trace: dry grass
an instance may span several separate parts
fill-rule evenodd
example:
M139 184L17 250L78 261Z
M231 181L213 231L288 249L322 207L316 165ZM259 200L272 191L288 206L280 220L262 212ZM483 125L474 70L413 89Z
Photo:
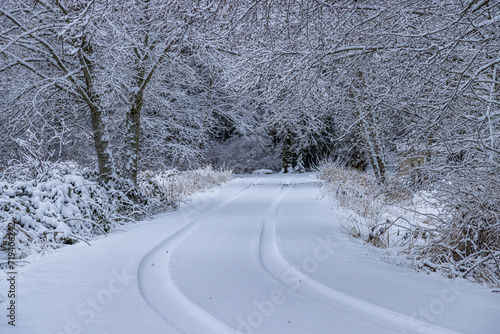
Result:
M352 237L360 239L365 242L380 248L398 247L408 249L412 249L426 241L435 231L436 217L419 211L423 199L416 200L416 192L404 185L404 181L393 175L388 175L386 183L382 185L378 183L373 175L344 167L338 162L324 164L319 170L319 178L325 181L325 186L328 194L334 197L339 206L350 211L349 217L341 223L341 230Z
M353 237L361 239L378 247L386 248L390 246L390 239L391 233L390 229L385 226L386 222L384 220L388 205L392 204L395 198L405 198L407 195L401 193L395 195L393 191L388 191L389 187L379 185L373 176L368 174L351 169L342 167L340 163L334 163L325 164L320 168L318 177L325 181L325 185L328 193L333 195L339 205L344 208L355 212L341 225L342 231Z
M318 177L326 182L330 194L333 194L341 206L353 210L361 216L367 218L376 218L378 214L384 207L384 203L377 196L377 189L375 179L364 173L361 173L355 170L342 168L336 163L325 165L320 169Z
M438 233L426 244L413 250L410 254L416 267L432 271L439 271L450 277L463 277L490 286L500 286L500 181L497 176L475 171L471 171L466 178L454 176L449 178L444 182L438 185L440 197L444 207L441 223L438 228Z
M328 194L332 195L340 206L353 212L341 225L342 231L352 237L360 239L377 247L386 248L398 246L402 254L413 267L419 270L439 272L448 277L461 277L490 286L500 286L500 180L497 175L473 170L467 175L456 175L434 184L435 190L429 202L424 201L419 208L413 201L416 195L420 196L424 192L413 192L404 189L402 180L391 179L384 185L377 184L375 178L367 174L345 168L337 163L328 163L319 168L319 178L324 180ZM419 212L423 209L429 209L430 213Z
M139 188L150 197L159 196L163 194L167 196L167 198L176 202L180 202L186 200L189 195L201 191L220 185L232 179L232 170L216 169L210 166L190 171L179 171L176 169L167 170L159 172L146 171L139 174Z

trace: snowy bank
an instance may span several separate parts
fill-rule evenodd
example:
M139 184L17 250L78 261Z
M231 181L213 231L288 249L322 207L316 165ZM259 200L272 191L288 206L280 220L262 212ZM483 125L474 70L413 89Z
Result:
M99 236L107 234L111 229L121 224L143 218L159 212L175 209L180 201L185 200L190 194L219 185L232 178L232 171L218 170L208 167L182 172L175 169L158 172L144 172L140 173L137 187L126 180L117 177L106 183L99 182L92 171L82 170L71 164L59 164L52 168L50 173L43 182L32 180L5 180L0 182L0 261L1 267L6 268L9 262L20 262L32 252L40 253L57 248L65 244L72 244L81 241L87 242ZM15 246L9 239L15 234Z
M379 184L372 175L343 167L337 163L327 163L320 168L318 176L324 181L327 194L331 195L339 205L347 211L347 218L341 227L346 234L378 247L386 249L387 258L425 272L438 272L449 278L464 278L492 287L500 287L500 245L498 237L500 233L498 219L500 212L497 196L500 186L500 181L493 177L476 172L470 175L466 184L450 177L432 183L425 188L414 189L405 184L405 179L392 176L383 184Z

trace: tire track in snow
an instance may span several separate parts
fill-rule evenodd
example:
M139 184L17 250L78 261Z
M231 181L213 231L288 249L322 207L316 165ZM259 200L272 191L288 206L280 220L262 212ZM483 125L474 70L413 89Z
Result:
M262 181L262 178L245 186L230 197L209 211L175 233L145 256L140 265L138 271L138 281L140 290L145 300L159 315L176 328L183 333L224 334L234 334L235 330L229 327L189 300L178 288L175 284L170 274L169 267L171 253L179 243L196 229L205 220L228 205L254 185Z
M447 334L458 334L457 332L432 325L413 318L359 299L346 294L333 288L322 284L314 280L293 266L285 260L279 251L276 238L277 226L277 222L281 207L288 192L288 187L282 187L281 191L271 205L264 219L260 240L259 250L260 254L260 260L264 268L290 290L298 292L320 302L373 323L389 329L404 333ZM284 277L285 273L292 273L302 282L296 288L292 289Z

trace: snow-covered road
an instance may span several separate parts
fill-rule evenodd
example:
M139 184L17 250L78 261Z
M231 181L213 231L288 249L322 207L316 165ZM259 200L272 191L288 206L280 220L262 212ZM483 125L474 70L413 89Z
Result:
M220 189L206 194L200 194L178 211L160 215L154 220L127 226L123 231L114 231L110 236L93 242L92 247L82 244L64 248L52 254L33 258L31 264L19 269L18 289L18 311L15 329L7 325L7 321L0 323L0 333L189 333L198 334L251 333L312 333L500 333L500 296L465 281L447 280L438 275L426 275L380 261L376 250L352 241L339 232L339 221L344 218L340 212L333 209L329 200L321 196L313 174L254 176L237 178ZM0 285L0 294L7 290L4 279Z

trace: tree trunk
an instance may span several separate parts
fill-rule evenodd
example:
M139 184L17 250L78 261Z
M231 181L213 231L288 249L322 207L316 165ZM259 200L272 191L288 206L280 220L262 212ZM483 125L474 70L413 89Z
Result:
M101 180L108 181L115 173L115 169L110 142L110 138L107 129L105 119L101 105L101 98L95 91L93 84L93 73L94 65L92 59L93 50L91 45L83 36L78 55L84 76L86 85L80 92L82 96L86 101L89 108L93 134L94 143L96 150L99 172L99 176Z
M492 74L489 94L486 109L486 115L488 127L488 133L489 141L488 139L489 148L487 147L488 151L489 161L493 166L496 148L496 139L498 136L496 132L494 118L494 114L491 109L494 107L494 103L496 103L495 98L497 90L497 69L496 65L492 65Z
M284 173L292 172L293 170L293 155L291 150L292 144L291 136L288 131L283 139L282 158L282 164Z
M383 184L386 180L386 165L383 156L384 156L384 152L378 131L378 119L373 114L373 110L369 109L367 117L362 116L359 111L356 111L356 115L360 120L361 129L365 148L365 152L372 167L373 171L378 183Z
M138 165L140 146L140 135L141 115L141 111L143 103L143 92L141 90L132 96L132 103L127 113L125 144L126 145L123 176L131 180L135 184L137 183Z
M108 181L115 174L115 170L110 143L110 138L106 128L101 109L92 105L90 109L91 117L91 121L93 130L94 144L96 149L100 179L104 181Z

